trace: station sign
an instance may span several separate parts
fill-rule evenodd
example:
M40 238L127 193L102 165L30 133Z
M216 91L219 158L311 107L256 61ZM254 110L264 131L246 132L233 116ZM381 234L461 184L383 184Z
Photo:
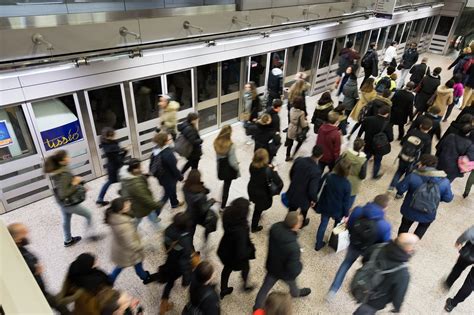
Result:
M375 3L374 12L375 10L375 16L379 18L392 19L395 9L397 0L377 0Z

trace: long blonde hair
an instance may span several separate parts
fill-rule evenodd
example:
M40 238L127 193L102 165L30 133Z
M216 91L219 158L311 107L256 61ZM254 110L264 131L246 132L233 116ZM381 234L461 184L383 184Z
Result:
M218 136L216 138L213 143L216 153L220 155L226 155L230 149L230 148L233 143L231 139L232 129L233 128L229 125L224 125L221 129Z
M294 82L290 88L289 92L288 97L289 102L292 103L295 97L300 96L302 96L303 92L307 90L307 85L305 80L300 79L299 81L298 79L295 83Z

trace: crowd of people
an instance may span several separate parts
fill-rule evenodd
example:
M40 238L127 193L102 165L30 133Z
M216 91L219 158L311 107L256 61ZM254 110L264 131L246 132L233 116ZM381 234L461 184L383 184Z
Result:
M229 192L233 181L240 177L242 167L232 138L233 126L224 125L213 142L218 179L223 181L221 202L209 197L209 190L202 181L199 163L203 152L198 113L190 113L180 125L175 115L180 106L167 95L160 96L161 125L155 132L148 171L138 159L126 159L127 151L119 146L112 128L104 128L101 137L102 148L107 158L108 179L99 194L95 204L104 208L104 222L111 229L110 259L116 267L109 274L97 266L95 254L82 253L70 265L61 292L55 296L48 291L42 279L42 265L29 249L28 228L19 222L7 227L50 305L62 314L140 314L144 312L138 300L114 288L114 282L124 268L132 267L144 285L157 282L164 285L159 310L149 312L163 314L173 309L171 293L176 280L189 287L190 298L182 314L220 314L220 301L235 291L228 281L232 271L241 271L243 291L250 292L258 287L249 281L250 261L256 258L256 247L250 236L263 230L261 214L273 206L275 196L279 196L289 212L282 221L273 223L269 230L265 276L256 295L253 314L282 315L292 314L290 297L297 298L311 295L311 288L299 288L296 279L304 272L298 236L309 223L308 212L312 207L321 217L313 249L319 251L327 245L324 236L330 220L335 227L342 225L349 231L350 241L344 258L326 295L326 301L332 303L352 265L361 255L363 264L351 281L351 293L359 304L354 314L373 314L393 303L393 312L399 312L411 280L407 265L418 243L436 219L439 203L453 201L452 182L470 172L463 197L467 199L474 180L474 107L472 92L474 85L474 55L469 47L453 64L453 78L441 85L441 67L430 70L425 57L418 63L417 43L409 44L397 65L395 41L387 49L380 70L376 44L372 43L362 57L349 42L341 52L335 96L329 91L321 94L310 120L306 108L308 87L304 74L298 74L288 93L288 127L282 131L279 114L283 104L281 94L272 91L271 100L263 107L253 82L246 83L243 98L245 102L244 125L250 143L254 143L254 154L249 168L248 199L242 196L229 201ZM88 192L81 177L71 174L68 151L58 150L46 160L44 169L54 182L54 195L63 216L64 247L70 247L82 240L71 232L71 216L75 214L86 218L88 238L100 242L91 213L83 204ZM137 227L145 216L160 231L160 213L169 201L171 209L178 209L163 236L165 262L154 273L144 269L144 245ZM382 161L391 151L395 135L401 146L397 169L386 191L363 204L354 205L367 177L377 180L383 176ZM216 230L220 219L225 230L216 253L223 265L220 279L220 290L216 291L214 276L216 266L202 258L206 255L196 250L194 238L198 225L204 229L204 241ZM460 256L444 284L449 289L464 270L474 263L474 225L460 236L456 243ZM403 199L400 224L396 238L391 237L392 226L384 216L391 198ZM466 299L474 288L474 266L455 297L446 299L445 310L449 312ZM283 143L286 148L285 163L292 163L287 191L283 191L284 183L277 170L275 158ZM308 157L298 156L299 149L307 140L311 123L317 139ZM109 202L105 198L109 185L120 183L120 197ZM444 133L440 129L456 105L462 110ZM163 197L158 200L151 194L152 177L163 187ZM270 291L279 279L288 285L291 294ZM343 137L351 138L357 131L357 136L349 149L342 150ZM363 68L365 75L359 90L357 79L358 68ZM182 181L183 200L178 200L177 183ZM187 161L179 170L177 154ZM433 135L439 140L433 149ZM414 233L408 232L415 223ZM351 131L346 130L354 122Z

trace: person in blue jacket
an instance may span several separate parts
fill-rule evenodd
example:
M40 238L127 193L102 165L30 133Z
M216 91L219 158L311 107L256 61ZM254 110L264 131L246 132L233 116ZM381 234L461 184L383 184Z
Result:
M437 170L438 158L435 156L428 154L423 154L420 159L418 169L406 177L396 186L397 194L402 195L407 192L401 208L402 220L397 234L407 233L414 222L419 222L414 233L421 239L427 230L431 223L435 220L437 211L428 212L424 212L416 209L411 206L414 194L421 185L430 179L434 181L438 185L440 193L440 201L447 202L451 202L454 198L450 183L445 172Z
M376 243L383 243L391 240L391 225L385 218L385 210L387 209L389 202L389 196L385 194L381 194L376 196L373 202L370 202L363 206L359 206L355 207L347 221L346 226L350 231L357 219L366 218L376 222L377 236ZM363 253L362 249L351 243L348 248L346 255L338 270L332 283L326 299L330 301L340 288L347 272L353 264Z
M320 189L322 191L319 199L316 205L316 212L321 214L321 221L317 231L315 250L318 251L323 248L326 244L323 240L326 229L330 218L334 218L335 225L348 216L351 202L351 185L347 178L350 175L351 161L343 159L337 163L332 172L328 174L322 182Z

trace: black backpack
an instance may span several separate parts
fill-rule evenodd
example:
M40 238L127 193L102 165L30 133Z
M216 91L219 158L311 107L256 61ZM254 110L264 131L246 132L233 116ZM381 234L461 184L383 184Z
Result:
M372 150L375 156L376 155L385 155L391 152L391 146L388 138L384 131L389 121L385 121L380 132L374 135L372 141Z
M161 155L161 151L159 154L155 155L152 153L150 161L149 169L149 173L156 177L160 177L164 175L164 168L162 159Z
M187 303L184 308L182 312L182 315L205 315L205 314L200 308L204 300L205 300L212 295L211 294L210 292L207 292L200 300L198 305L196 306L195 306L190 302Z
M437 183L431 178L423 182L423 184L418 187L413 194L412 199L410 203L410 207L421 212L430 214L435 213L437 209L441 200L440 189Z
M408 136L410 137L406 138L402 145L402 148L399 154L399 158L404 161L407 162L411 162L409 163L415 162L419 159L423 145L422 141L419 137L415 136Z
M375 89L377 93L383 93L384 90L392 88L391 87L391 79L387 76L383 76L377 83Z
M363 68L370 68L373 66L372 57L372 53L374 52L370 51L370 52L368 51L363 57L361 61L361 64Z
M368 248L376 243L378 239L377 222L376 220L372 220L363 216L357 219L349 230L350 234L350 244L361 251L364 251Z

